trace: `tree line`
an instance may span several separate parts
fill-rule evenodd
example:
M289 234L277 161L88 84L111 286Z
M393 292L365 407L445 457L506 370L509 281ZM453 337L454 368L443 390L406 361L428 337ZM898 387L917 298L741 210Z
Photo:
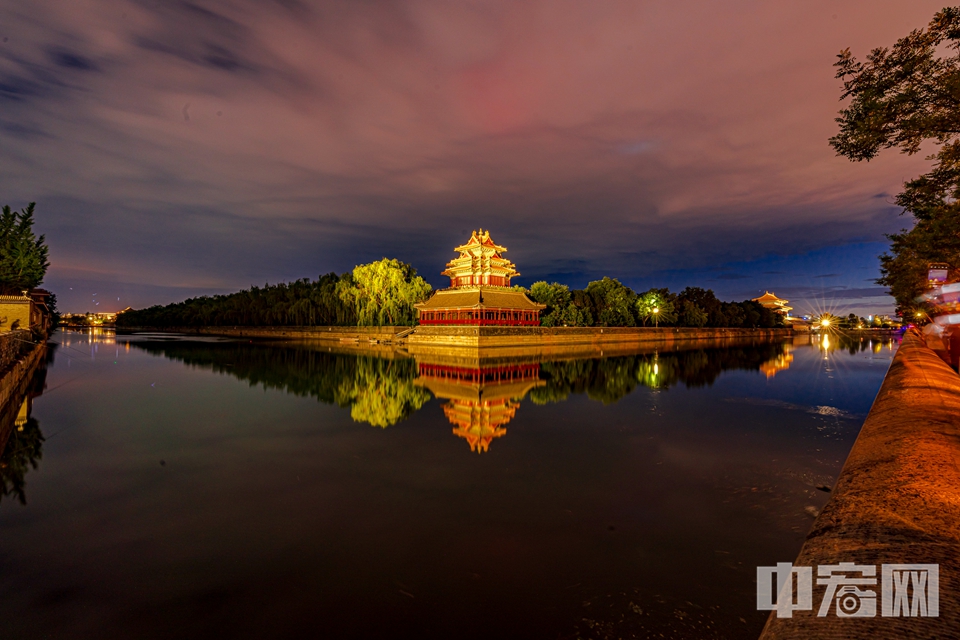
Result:
M174 304L124 312L117 317L118 327L267 326L403 326L416 324L415 304L428 298L433 290L413 267L394 259L384 259L373 263L358 266L350 273L338 276L332 272L313 281L307 279L247 289L233 294L198 297ZM547 307L541 314L542 326L630 326L653 325L699 327L782 327L782 317L753 301L721 302L711 290L689 287L676 295L667 289L652 289L640 295L615 279L606 277L591 283L582 291L557 283L536 282L528 289L516 287Z
M606 277L590 283L582 290L572 290L566 285L558 283L536 282L529 289L529 297L547 307L541 314L541 326L653 326L774 328L783 326L782 315L764 307L755 301L729 302L720 301L712 290L689 286L679 293L674 293L666 288L654 288L639 294L616 279Z
M255 326L394 326L413 325L416 319L414 304L428 298L432 287L422 278L416 275L416 269L397 260L385 258L379 261L357 266L352 272L341 275L330 273L315 280L301 279L291 283L257 286L231 294L196 297L177 303L124 312L117 317L117 327Z

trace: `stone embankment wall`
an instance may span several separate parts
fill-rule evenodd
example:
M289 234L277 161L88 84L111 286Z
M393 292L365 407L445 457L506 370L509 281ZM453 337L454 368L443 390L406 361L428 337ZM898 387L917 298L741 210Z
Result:
M230 337L313 340L319 340L340 342L363 341L380 341L391 340L399 333L413 327L354 327L332 326L306 327L255 327L233 326L205 326L201 327L173 327L155 328L151 327L119 328L118 332L155 332L221 336Z
M0 361L3 365L0 371L0 415L5 419L0 421L0 451L2 451L10 435L13 425L12 415L14 416L28 389L34 374L46 353L46 344L34 344L32 333L27 331L0 333Z
M33 348L35 340L32 334L29 330L18 330L0 333L0 377L20 359L21 355L27 352Z
M682 328L664 327L524 327L418 326L413 332L403 338L408 345L429 345L463 347L510 347L564 345L582 345L597 346L606 344L635 345L654 343L669 344L680 341L712 341L755 339L766 339L791 336L795 333L789 329ZM398 334L405 333L413 327L207 327L131 328L126 331L148 331L250 338L299 339L341 342L380 342L393 341Z
M675 342L708 341L721 344L725 340L738 341L746 338L765 339L794 336L792 329L769 329L642 327L439 327L418 327L406 340L411 345L435 345L477 347L509 347L565 345L639 345L652 343L671 344Z
M794 611L791 618L778 618L771 614L760 640L822 639L960 638L960 377L926 346L917 332L910 331L905 336L838 479L831 498L815 522L793 566L813 566L814 611ZM882 617L880 564L939 564L939 617ZM877 566L877 586L863 587L877 592L876 617L837 617L832 608L827 617L816 617L826 587L817 586L817 567L842 562Z

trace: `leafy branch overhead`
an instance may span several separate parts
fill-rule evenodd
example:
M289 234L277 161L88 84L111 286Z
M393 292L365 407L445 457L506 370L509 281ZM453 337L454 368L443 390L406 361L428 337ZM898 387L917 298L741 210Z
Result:
M950 7L937 13L926 29L915 30L889 48L874 48L864 62L858 61L847 48L838 55L836 78L843 80L841 99L852 99L836 119L841 131L829 141L838 154L856 161L873 159L882 149L897 148L908 154L917 154L929 140L940 147L929 159L936 161L931 171L905 183L895 201L916 219L917 225L911 230L888 236L893 242L890 253L881 256L881 277L877 283L887 285L902 311L908 310L925 285L927 264L931 262L949 262L953 278L960 276L960 181L960 7Z

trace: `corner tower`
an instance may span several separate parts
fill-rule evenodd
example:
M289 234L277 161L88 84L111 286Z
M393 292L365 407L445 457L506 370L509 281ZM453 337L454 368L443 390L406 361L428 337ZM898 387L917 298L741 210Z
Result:
M451 288L470 286L491 286L510 287L510 278L520 275L512 262L501 256L508 250L503 246L497 245L491 240L489 231L473 231L468 242L453 249L461 255L450 261L442 274L451 278Z
M429 300L415 305L420 325L484 325L539 326L539 313L545 306L532 301L521 291L511 289L510 279L519 275L514 264L502 256L508 249L493 242L489 231L473 231L467 243L454 248L460 255L448 263L442 274L452 279L450 287L436 292Z

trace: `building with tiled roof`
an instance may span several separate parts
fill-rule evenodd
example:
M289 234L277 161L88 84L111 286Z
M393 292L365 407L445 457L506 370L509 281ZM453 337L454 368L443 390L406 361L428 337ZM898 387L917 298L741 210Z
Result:
M519 275L514 264L502 256L508 249L491 241L490 232L481 230L473 232L467 243L454 249L461 255L448 263L442 274L451 278L451 287L436 292L429 300L416 305L420 325L539 325L539 313L545 306L530 300L524 292L511 289L510 279Z
M752 299L752 301L757 302L766 308L787 316L793 307L787 306L788 300L778 298L775 294L766 291L764 295L757 298Z

